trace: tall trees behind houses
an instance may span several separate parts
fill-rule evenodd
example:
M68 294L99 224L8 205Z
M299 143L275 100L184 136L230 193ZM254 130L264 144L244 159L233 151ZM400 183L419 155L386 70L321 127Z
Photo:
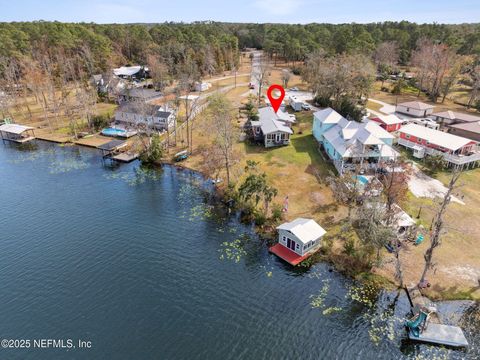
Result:
M421 89L427 92L431 100L435 102L443 94L444 99L447 96L462 67L462 60L461 56L456 54L454 50L445 44L439 44L425 38L418 40L417 49L413 51L412 56L411 63L416 68L419 85L419 95Z

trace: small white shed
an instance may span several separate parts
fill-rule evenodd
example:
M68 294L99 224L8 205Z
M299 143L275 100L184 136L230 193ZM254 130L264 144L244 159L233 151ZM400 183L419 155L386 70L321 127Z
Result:
M277 227L279 235L279 244L285 247L299 255L303 256L308 253L312 253L320 247L321 243L321 239L327 232L316 222L312 219L298 218L291 222L285 223Z

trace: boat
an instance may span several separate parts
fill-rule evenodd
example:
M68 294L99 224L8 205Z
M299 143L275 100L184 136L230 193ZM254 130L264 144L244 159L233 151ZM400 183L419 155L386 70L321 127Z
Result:
M188 150L184 150L179 152L174 155L174 161L179 162L184 160L188 158L189 155Z

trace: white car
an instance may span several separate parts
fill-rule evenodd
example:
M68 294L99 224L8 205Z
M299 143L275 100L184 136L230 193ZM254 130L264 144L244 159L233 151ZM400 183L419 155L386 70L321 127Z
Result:
M309 104L305 103L304 102L301 106L303 110L308 111L312 110L311 109L311 106Z
M300 90L296 87L293 87L288 90L292 91L298 91Z

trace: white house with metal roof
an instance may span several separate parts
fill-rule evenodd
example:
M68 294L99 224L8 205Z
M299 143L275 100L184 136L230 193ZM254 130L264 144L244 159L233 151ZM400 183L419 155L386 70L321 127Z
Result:
M277 227L278 233L278 243L268 249L268 250L292 265L297 265L317 251L321 245L321 239L327 232L317 223L314 220L305 218L298 218L293 221L285 223Z
M254 139L258 141L263 141L265 147L269 147L287 145L290 143L290 137L293 133L291 127L295 120L295 116L279 110L276 114L271 106L258 109L259 121L251 121L251 127Z
M399 154L392 148L393 142L395 137L372 121L361 123L347 120L331 108L328 108L314 113L313 130L313 134L320 146L327 154L340 174L343 174L345 170L351 169L358 165L367 170L377 168L380 163L387 162L396 159Z

